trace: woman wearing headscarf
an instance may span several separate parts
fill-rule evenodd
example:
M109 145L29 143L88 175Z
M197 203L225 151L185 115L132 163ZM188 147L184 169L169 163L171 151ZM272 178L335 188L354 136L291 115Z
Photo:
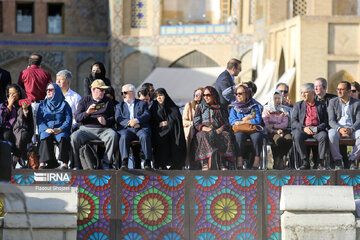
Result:
M103 80L104 82L107 86L111 86L111 82L110 79L106 78L106 70L104 64L101 62L96 62L92 64L91 68L91 72L88 77L87 76L84 80L84 96L89 95L91 94L91 90L90 86L94 80L99 79Z
M188 165L190 160L189 157L190 146L194 133L195 135L195 130L193 126L193 121L195 113L195 111L197 107L200 103L202 99L202 92L203 88L199 88L194 91L193 98L193 100L187 103L184 108L182 117L183 121L184 132L187 146L187 162L186 164Z
M242 85L235 88L234 92L236 99L233 103L229 105L230 108L229 119L231 126L244 124L259 125L263 122L261 117L260 110L255 101L253 101L251 94L250 89ZM235 134L237 154L237 165L238 169L243 169L243 158L244 152L246 145L245 143L247 138L250 137L255 151L255 155L253 165L253 169L258 169L259 167L260 156L262 145L262 132L256 132L249 134L242 132L236 132Z
M262 117L268 132L271 139L273 139L274 144L271 145L274 161L274 169L283 169L284 167L283 157L288 153L292 145L292 137L288 128L290 122L292 109L289 107L282 104L282 92L276 89L270 97L267 105L265 105Z
M216 154L220 155L218 165L221 170L227 170L226 161L233 162L234 158L233 150L233 146L229 129L229 122L227 116L227 109L223 108L220 103L219 96L215 88L208 86L203 89L203 99L196 109L194 117L194 128L198 131L195 136L192 147L192 151L195 151L195 161L200 161L202 165L202 170L205 171L211 169L212 160Z
M23 166L25 162L19 160L24 160L27 158L27 144L30 143L34 132L33 119L32 111L31 107L27 102L23 102L21 106L18 101L25 98L25 92L19 85L15 84L9 84L6 89L6 96L7 100L1 105L0 110L0 139L11 142L12 144L12 151L14 156L13 161L14 168L19 161Z
M37 123L39 128L40 140L40 147L39 151L40 157L40 168L56 168L58 165L55 158L53 142L55 140L59 145L59 159L62 163L61 169L68 169L68 165L70 149L70 142L69 140L72 122L72 111L70 106L65 100L60 87L54 83L49 83L46 90L47 95L44 101L40 103L37 116Z
M154 168L159 169L166 169L169 164L171 169L180 169L184 166L186 154L186 144L184 134L182 119L178 106L174 103L167 93L165 89L160 88L155 91L156 101L154 101L150 110L151 114L152 139L152 143L154 151L154 156L155 160L154 164Z

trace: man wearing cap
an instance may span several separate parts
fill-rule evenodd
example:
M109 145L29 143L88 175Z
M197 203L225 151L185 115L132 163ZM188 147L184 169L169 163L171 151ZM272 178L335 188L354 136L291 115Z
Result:
M108 168L113 159L113 153L118 147L118 138L117 134L113 129L115 121L115 114L113 101L109 98L105 96L105 90L109 88L109 87L105 85L104 81L100 79L95 79L91 85L91 95L84 96L79 102L75 115L75 120L81 124L80 128L71 135L71 143L74 159L74 169L79 169L80 167L79 150L81 146L92 140L99 140L103 141L106 148L103 165L104 169Z

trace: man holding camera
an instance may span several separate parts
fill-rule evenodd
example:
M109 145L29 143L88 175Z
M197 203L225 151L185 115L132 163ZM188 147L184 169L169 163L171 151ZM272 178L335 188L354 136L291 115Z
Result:
M103 141L106 149L106 153L104 157L103 168L108 169L113 158L113 154L118 145L118 138L117 134L113 129L115 121L115 114L113 101L109 98L105 96L105 90L109 88L100 78L92 82L91 87L91 94L84 97L80 100L75 115L76 122L81 123L80 128L71 135L71 145L73 150L74 162L74 168L79 169L80 167L79 150L81 146L92 140L99 140Z
M296 149L300 155L301 163L302 164L300 168L302 170L310 168L310 164L307 150L305 145L304 140L310 137L312 137L318 141L319 160L318 169L324 169L322 162L325 158L325 154L327 141L328 137L327 136L326 128L328 124L328 116L326 106L323 102L317 101L315 99L314 84L310 83L306 83L301 86L301 94L304 100L295 103L292 114L291 125L293 129L293 138L295 142Z
M330 100L328 108L330 129L329 132L330 150L334 160L335 160L335 169L338 170L343 168L343 158L340 153L339 146L339 142L340 138L351 138L356 140L355 145L351 154L349 158L350 164L350 169L356 169L355 161L360 157L360 151L359 147L360 141L360 101L351 97L350 98L351 88L351 84L346 81L341 81L337 87L337 93L338 97Z

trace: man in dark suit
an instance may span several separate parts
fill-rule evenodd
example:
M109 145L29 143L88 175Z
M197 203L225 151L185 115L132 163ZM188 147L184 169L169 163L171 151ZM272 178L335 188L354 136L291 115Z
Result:
M115 118L118 125L118 132L120 136L119 144L122 161L120 170L126 170L128 167L128 162L130 143L131 141L139 139L141 144L142 149L145 156L145 169L151 169L151 131L149 122L150 120L150 114L148 110L148 104L144 101L139 100L135 98L135 86L131 84L127 84L122 87L122 91L121 93L124 99L124 102L117 104L116 109Z
M308 157L308 153L304 144L304 140L310 137L312 137L318 141L318 145L319 157L320 161L318 165L318 169L324 169L322 163L325 158L325 154L327 139L327 135L326 128L328 125L328 116L326 106L323 102L316 101L314 97L314 84L310 83L306 83L301 86L301 94L304 100L295 103L292 114L291 125L293 129L293 137L295 141L296 149L300 155L302 165L301 165L300 169L309 169L310 165Z
M0 103L1 103L5 102L6 98L6 86L10 84L11 84L11 76L9 72L1 68L0 69Z
M224 98L222 94L224 90L230 87L234 87L235 85L234 81L234 77L238 76L238 75L241 71L241 61L237 59L233 58L227 64L227 69L219 75L215 83L215 88L217 91L220 97L220 102L222 105L227 107L230 103Z
M331 129L329 130L329 134L330 150L334 160L335 160L335 169L343 169L343 157L340 153L339 144L339 140L343 137L352 138L356 140L356 142L352 152L349 158L350 164L350 169L356 169L355 161L360 157L360 151L359 147L360 141L360 101L351 97L350 98L351 90L351 84L346 81L341 81L337 87L337 91L338 97L331 99L328 106L329 122Z

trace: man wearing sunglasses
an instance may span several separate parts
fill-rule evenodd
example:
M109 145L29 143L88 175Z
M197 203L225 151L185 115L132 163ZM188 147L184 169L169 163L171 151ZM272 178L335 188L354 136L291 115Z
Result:
M110 163L115 162L113 155L114 151L118 148L118 137L116 132L112 129L115 122L115 114L113 101L105 95L105 91L110 86L106 86L103 80L97 79L92 82L91 87L91 95L84 96L79 102L75 115L75 120L81 124L80 128L71 135L71 142L74 158L74 168L79 169L80 167L79 150L81 146L92 140L100 140L104 142L105 148L105 153L103 161L103 168L108 170Z
M122 161L120 170L128 170L128 160L129 156L130 142L134 140L139 140L141 144L142 149L145 156L145 163L144 165L145 169L151 169L151 139L150 118L150 114L147 102L135 99L135 86L131 84L127 84L122 87L122 91L121 93L124 101L116 106L116 112L115 117L117 124L117 130L120 136L119 144Z
M326 79L321 77L320 77L316 79L315 79L314 83L315 95L316 93L315 98L317 101L321 101L325 103L326 106L329 106L329 103L330 99L335 98L336 98L336 95L328 93L327 92L327 86L328 84Z
M283 102L281 103L289 107L293 107L292 103L291 102L291 101L288 96L289 96L289 86L285 83L278 83L276 86L276 90L279 90L281 92L282 96L282 100Z
M344 137L351 138L356 140L355 145L351 154L349 157L350 169L356 169L356 161L360 156L360 101L351 97L350 98L351 88L351 84L346 81L342 81L338 84L337 89L338 97L331 99L328 108L330 129L328 135L329 133L330 150L334 160L335 160L335 169L338 170L343 168L343 157L340 152L339 145L339 139Z

